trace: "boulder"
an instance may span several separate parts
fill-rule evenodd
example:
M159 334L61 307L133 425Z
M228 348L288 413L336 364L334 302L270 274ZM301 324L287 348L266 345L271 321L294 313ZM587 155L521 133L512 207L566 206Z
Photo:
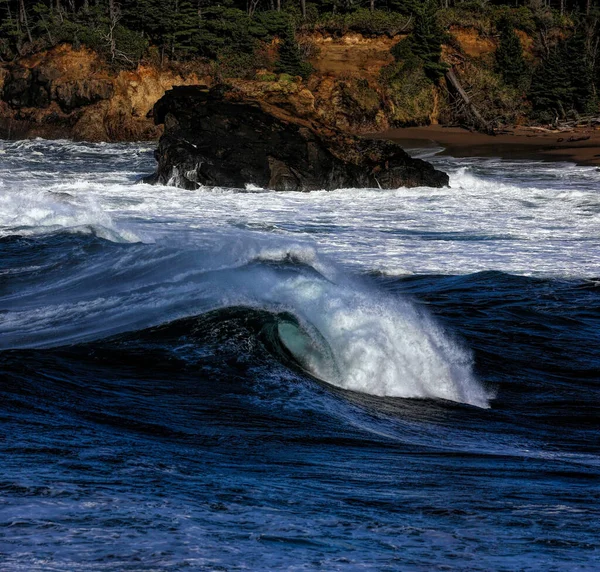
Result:
M236 91L223 86L208 89L201 86L184 86L169 90L156 104L152 112L156 125L164 124L164 132L155 155L159 164L156 173L143 180L149 183L172 184L188 189L211 186L242 188L248 183L279 191L306 191L323 189L356 188L442 187L448 185L448 176L425 161L412 158L396 143L356 137L297 116L262 101L253 101Z

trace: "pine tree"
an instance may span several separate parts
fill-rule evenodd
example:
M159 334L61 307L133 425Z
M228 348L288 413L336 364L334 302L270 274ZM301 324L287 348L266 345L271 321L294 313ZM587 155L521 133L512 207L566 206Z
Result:
M279 48L279 58L276 64L276 71L279 73L286 73L295 76L307 77L312 70L311 65L303 61L299 47L291 28L284 36L281 44Z
M551 49L548 56L536 69L533 75L529 93L529 97L533 105L534 113L547 119L552 119L556 117L563 118L572 107L573 95L567 53L563 42Z
M535 112L539 115L545 115L549 112L563 119L569 112L588 113L597 110L597 102L593 80L593 65L588 53L585 31L580 28L570 39L561 42L551 50L549 55L535 70L532 80L529 96Z
M179 0L176 21L176 26L173 32L173 52L179 56L188 57L194 54L198 50L194 45L193 39L198 27L199 21L197 8L194 7L190 1L184 0Z
M501 75L505 83L515 88L522 87L526 76L526 65L523 56L522 46L519 38L515 32L513 27L507 20L503 20L499 26L501 32L499 45L495 55L496 61L496 72Z
M431 80L435 82L445 73L447 66L441 62L441 56L442 50L441 45L444 38L444 35L437 21L437 5L435 0L426 0L426 2L416 10L416 14L413 31L410 37L410 46L414 54L420 58L423 63L423 68L426 74Z
M239 54L252 54L256 46L255 40L250 33L250 23L247 14L236 8L221 6L215 6L203 10L199 26L194 35L194 45L200 55L215 58L224 51Z
M577 112L584 113L592 112L595 108L597 103L595 93L593 79L593 65L589 56L586 43L586 34L584 30L579 28L576 32L567 42L565 48L565 56L568 63L569 78L572 90L572 103L574 108Z

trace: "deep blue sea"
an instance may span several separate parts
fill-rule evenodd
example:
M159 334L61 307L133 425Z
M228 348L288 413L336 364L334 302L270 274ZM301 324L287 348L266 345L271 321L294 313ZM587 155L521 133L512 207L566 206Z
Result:
M316 570L443 571L600 571L600 171L570 164L437 156L434 149L413 151L451 174L450 189L349 189L332 192L274 193L257 188L190 191L134 183L153 169L152 144L93 144L38 140L0 143L0 571Z

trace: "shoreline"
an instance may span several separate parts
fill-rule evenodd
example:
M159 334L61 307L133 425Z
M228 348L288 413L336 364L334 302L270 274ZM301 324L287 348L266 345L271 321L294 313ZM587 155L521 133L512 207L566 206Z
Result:
M386 140L393 141L409 152L416 148L439 147L444 148L437 154L458 158L477 157L510 160L539 160L549 162L569 162L582 166L593 166L600 167L600 128L580 127L562 131L552 131L539 127L516 127L494 136L457 127L447 127L440 125L399 128L363 135L365 139ZM39 138L51 140L58 139L85 142L111 142L109 138L99 140L74 138L58 129L56 134L44 133L37 136L26 136L14 138L0 138L7 141L19 141ZM129 142L141 142L158 144L159 137L147 139L132 140Z
M550 162L563 161L573 162L582 166L600 166L600 130L591 127L577 128L567 131L554 131L523 127L517 127L494 136L455 127L444 127L439 124L421 127L398 128L371 135L369 137L394 141L405 148L417 147L440 146L445 148L440 154L459 158L464 157L497 157L503 159L530 160L541 160Z

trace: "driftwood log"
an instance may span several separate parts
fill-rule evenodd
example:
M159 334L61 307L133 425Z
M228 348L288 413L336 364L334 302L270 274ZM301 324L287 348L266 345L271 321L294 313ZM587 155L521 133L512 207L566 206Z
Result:
M452 67L447 70L445 75L448 85L452 87L455 93L464 103L468 112L471 116L475 124L479 130L491 135L495 134L493 128L482 116L473 103L471 99L462 86Z

